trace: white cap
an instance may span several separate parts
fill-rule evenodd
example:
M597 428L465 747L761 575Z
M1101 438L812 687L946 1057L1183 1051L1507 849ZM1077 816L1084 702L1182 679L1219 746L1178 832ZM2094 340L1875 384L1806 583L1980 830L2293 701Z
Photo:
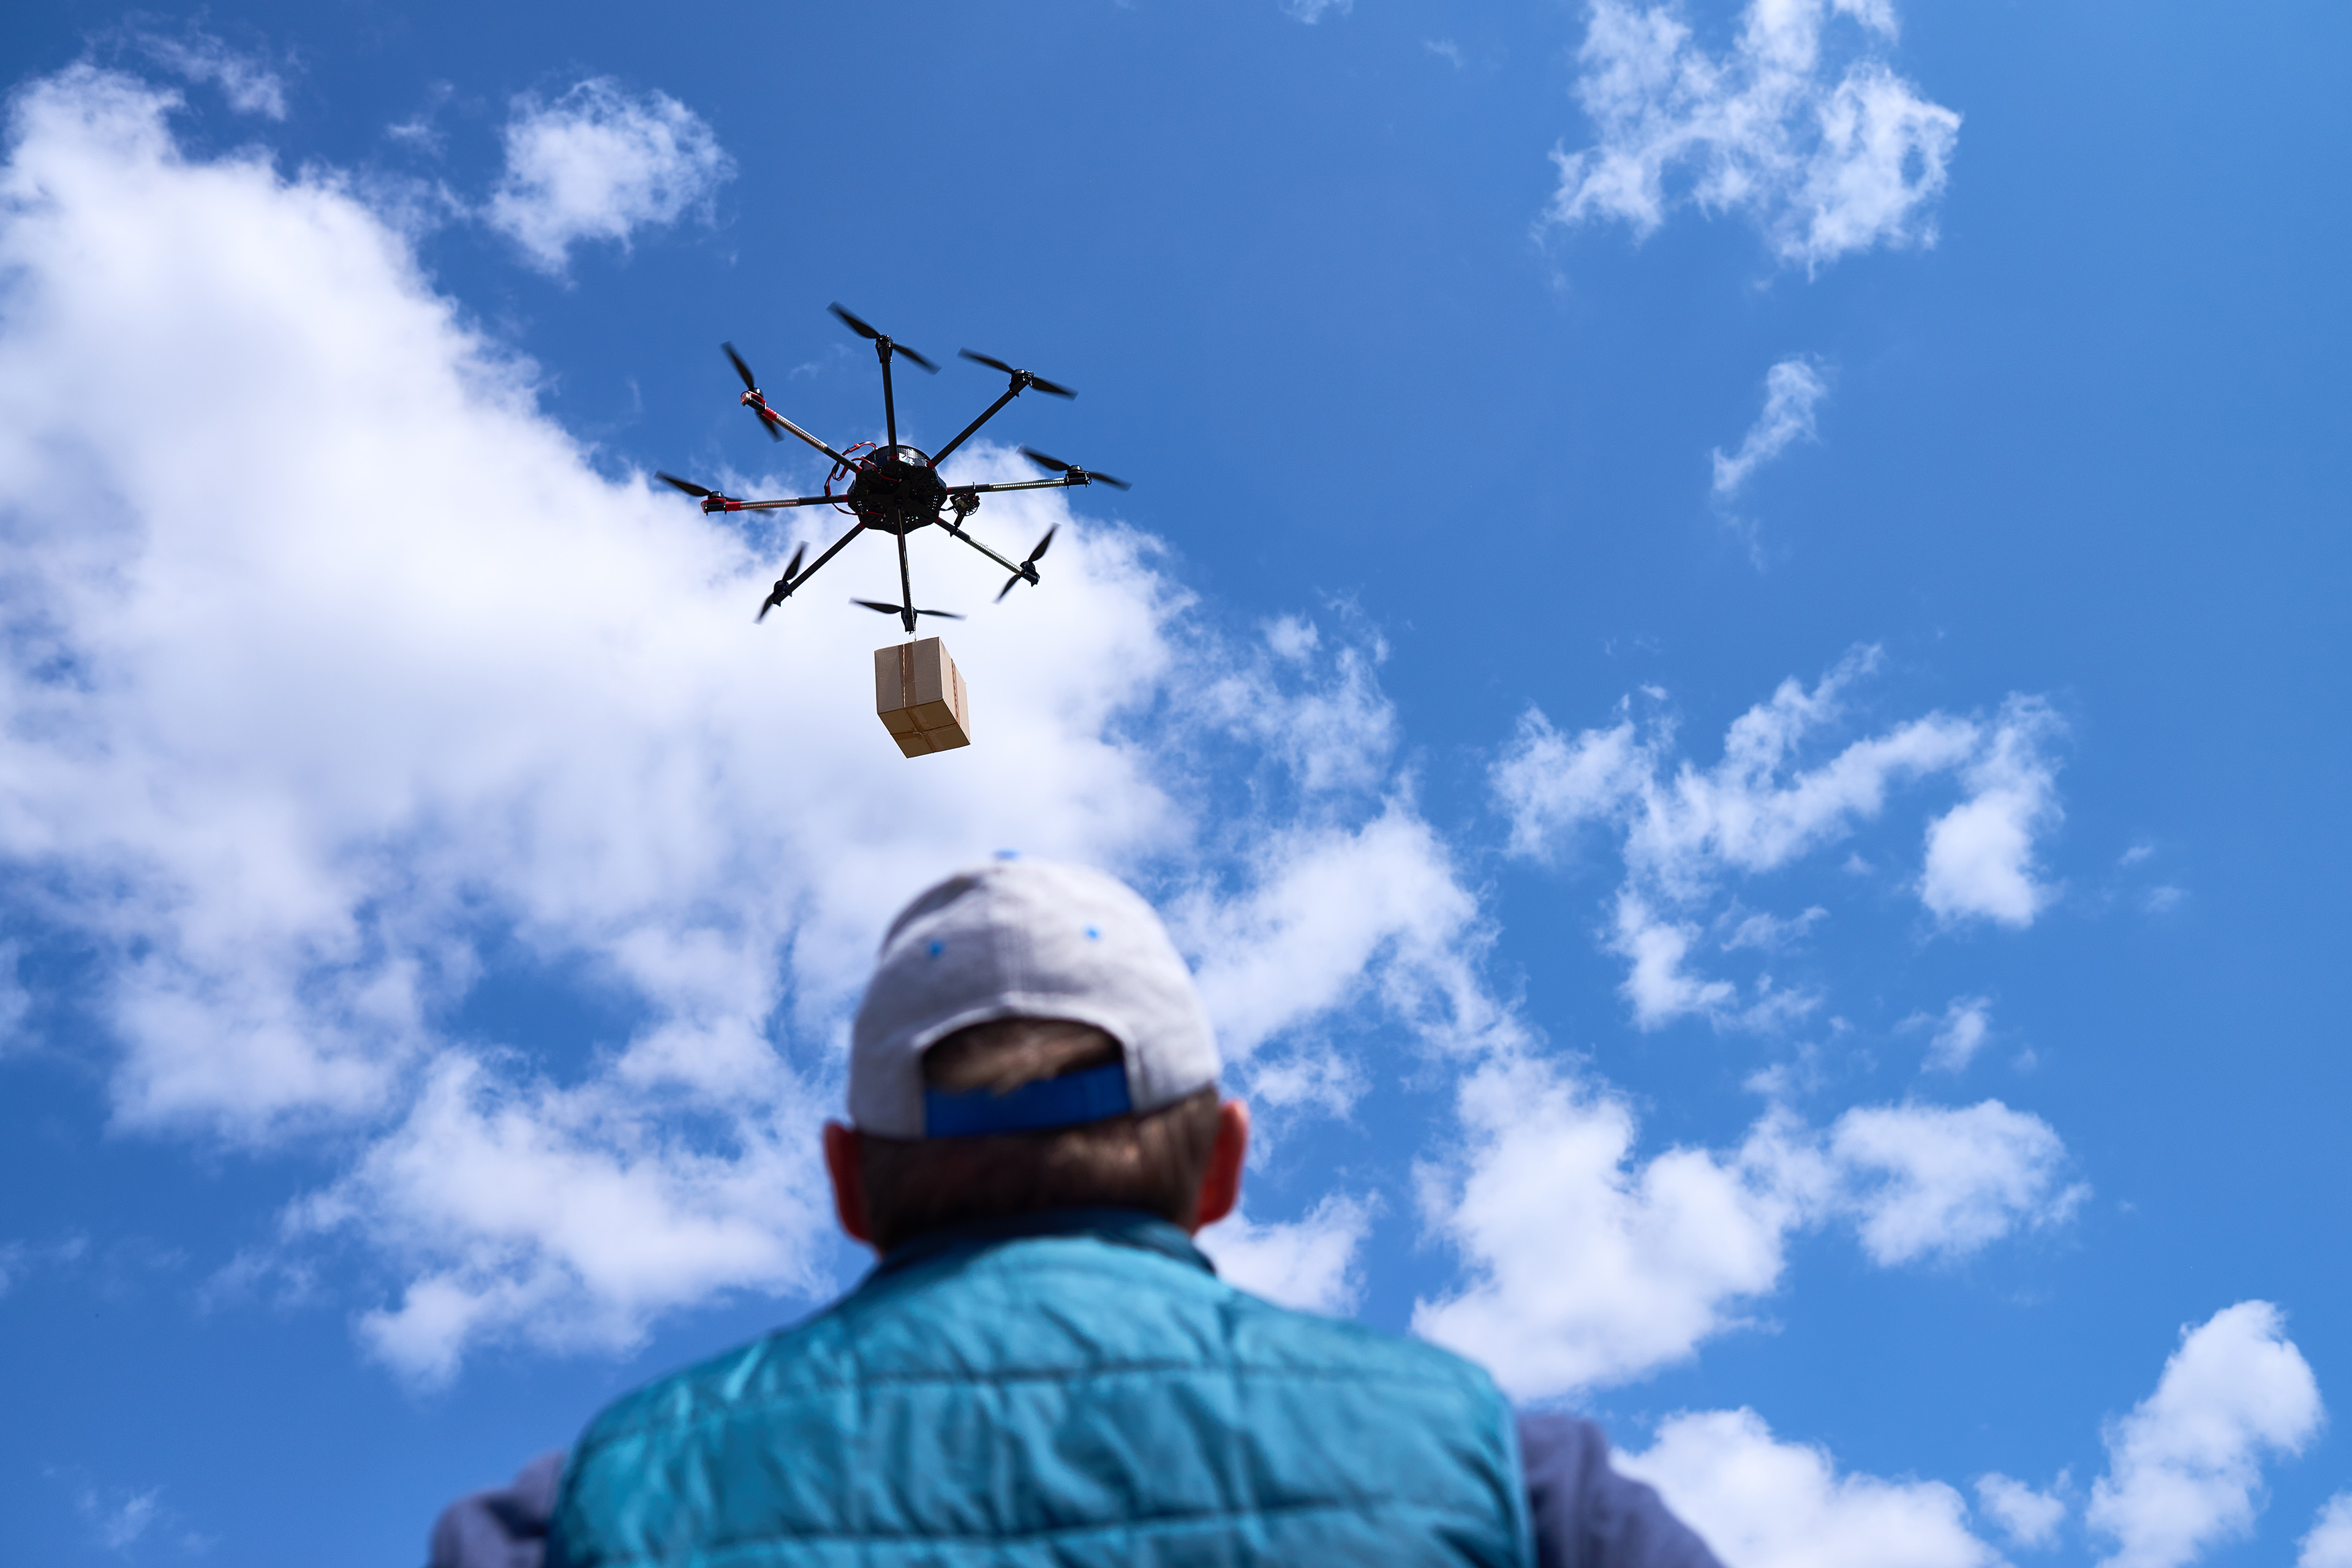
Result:
M859 1129L894 1139L1066 1125L1122 1112L1156 1110L1216 1082L1222 1068L1214 1037L1188 968L1152 908L1126 885L1097 870L1074 865L1010 858L949 877L917 898L892 921L854 1024L848 1092L851 1120ZM959 1102L950 1129L945 1106L928 1110L919 1059L928 1047L963 1027L1013 1017L1074 1021L1101 1028L1124 1048L1124 1094L1113 1075L1107 1098L1097 1081L1087 1094L1075 1081L1096 1077L1081 1073L1003 1096L932 1096Z

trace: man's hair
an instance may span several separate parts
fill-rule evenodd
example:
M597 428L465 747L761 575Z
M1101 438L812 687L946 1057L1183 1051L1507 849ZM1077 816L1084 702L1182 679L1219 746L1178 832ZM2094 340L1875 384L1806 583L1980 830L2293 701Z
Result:
M1156 1110L1037 1131L911 1140L861 1134L860 1157L867 1221L875 1246L885 1250L933 1229L980 1219L1057 1208L1106 1206L1145 1210L1187 1226L1194 1222L1200 1188L1218 1128L1217 1090L1213 1085ZM921 1063L924 1087L950 1093L1007 1093L1024 1085L1124 1060L1119 1042L1099 1029L1075 1022L1015 1018L972 1026L949 1036L925 1051Z

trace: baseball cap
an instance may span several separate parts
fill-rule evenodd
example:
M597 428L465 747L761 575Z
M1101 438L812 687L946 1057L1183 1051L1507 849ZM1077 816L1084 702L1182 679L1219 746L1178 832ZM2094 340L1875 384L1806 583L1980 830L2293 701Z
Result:
M1033 1131L1158 1110L1216 1082L1222 1068L1214 1037L1189 970L1151 906L1125 884L1090 867L1012 858L954 874L919 895L892 921L853 1026L848 1093L851 1121L862 1131L903 1139ZM1007 1017L1070 1021L1099 1027L1121 1045L1124 1060L1002 1093L925 1090L920 1060L927 1048L962 1028Z

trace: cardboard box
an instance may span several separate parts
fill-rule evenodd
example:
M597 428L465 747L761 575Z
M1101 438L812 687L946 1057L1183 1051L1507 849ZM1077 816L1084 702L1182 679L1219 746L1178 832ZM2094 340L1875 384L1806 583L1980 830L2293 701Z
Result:
M970 745L971 726L966 689L960 673L940 638L932 637L876 649L875 659L877 712L905 756L911 757Z

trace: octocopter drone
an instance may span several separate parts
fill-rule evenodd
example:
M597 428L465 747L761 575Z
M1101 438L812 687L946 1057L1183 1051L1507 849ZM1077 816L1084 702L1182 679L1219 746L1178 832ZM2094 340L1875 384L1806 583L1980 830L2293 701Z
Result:
M898 605L858 599L854 602L881 613L897 615L911 638L918 616L962 619L953 612L914 608L906 538L920 527L935 524L1012 573L996 602L1022 582L1040 584L1038 566L1057 530L1051 528L1024 561L1015 564L974 538L962 527L986 493L1105 484L1125 489L1126 482L1106 474L1087 470L1024 446L1022 454L1056 477L1038 480L948 487L937 473L940 463L1027 388L1070 399L1076 392L1024 369L967 349L961 355L1009 377L1007 390L935 455L898 442L891 362L899 356L935 374L939 366L835 303L830 309L852 331L875 344L882 373L887 445L862 442L839 451L771 408L751 368L731 342L721 346L746 387L739 401L753 412L772 441L789 433L834 460L821 496L761 500L738 500L663 471L656 477L698 500L705 513L832 505L856 518L856 523L803 571L806 545L798 546L754 618L760 619L804 584L859 533L872 529L896 536L903 599ZM836 494L835 485L845 478L846 489Z

